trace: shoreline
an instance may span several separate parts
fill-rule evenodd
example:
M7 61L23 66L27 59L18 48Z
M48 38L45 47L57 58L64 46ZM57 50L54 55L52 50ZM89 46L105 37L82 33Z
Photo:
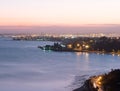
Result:
M116 52L108 52L96 51L85 51L83 52L92 53L101 54L105 54L116 55L120 56L120 53Z
M82 86L78 88L73 90L74 91L116 91L120 90L120 86L119 81L120 83L120 77L119 79L120 75L120 69L111 69L111 71L100 75L90 77L90 78L86 80Z
M97 51L87 51L89 50L85 51L73 50L52 50L50 51L59 52L78 52L85 53L89 53L102 54L109 54L115 56L113 55L117 55L120 56L120 52L109 52ZM42 51L43 50L45 49L41 49L39 46L38 49L39 47ZM50 50L46 50L44 51L48 51Z

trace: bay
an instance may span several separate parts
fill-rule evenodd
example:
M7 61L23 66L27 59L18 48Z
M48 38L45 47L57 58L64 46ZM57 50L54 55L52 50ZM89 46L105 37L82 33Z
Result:
M120 57L116 55L104 54L87 53L75 52L62 52L44 51L36 47L39 45L53 44L53 42L45 41L13 41L12 39L8 38L0 38L0 87L1 91L70 91L78 86L76 83L74 87L75 79L76 77L86 75L90 76L96 74L100 74L98 73L109 71L112 69L118 69L120 65Z

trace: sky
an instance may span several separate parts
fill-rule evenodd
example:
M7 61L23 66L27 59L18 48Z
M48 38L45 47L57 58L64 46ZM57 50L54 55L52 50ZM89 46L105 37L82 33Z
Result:
M98 25L100 29L101 27L101 31L106 29L106 26L108 30L105 31L109 32L113 32L113 30L109 31L111 30L109 28L113 27L116 29L115 31L119 32L120 26L120 0L0 0L0 33L4 32L18 32L18 30L24 32L32 32L36 29L37 32L42 32L46 31L46 32L58 32L65 31L66 26L68 30L66 30L68 32L74 31L74 27L75 28L77 32L82 32L82 28L84 27L88 28L90 27L94 28L93 30L89 29L84 29L83 33L84 32L91 32L89 31L96 32L100 32L100 30L98 30L97 31ZM71 27L73 28L72 30L69 30L69 28L71 29ZM57 28L62 28L62 30L58 29ZM49 28L47 27L51 28L52 29L47 29ZM56 31L55 30L51 30L54 29L56 29ZM39 25L39 29L38 27ZM97 29L96 27L97 25ZM118 27L119 25L119 29ZM3 28L4 26L4 30ZM44 26L44 30L43 28ZM9 31L8 30L9 27Z

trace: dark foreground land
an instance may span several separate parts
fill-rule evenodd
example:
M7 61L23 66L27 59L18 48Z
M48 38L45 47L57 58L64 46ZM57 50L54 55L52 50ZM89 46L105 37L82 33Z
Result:
M85 81L83 86L77 89L73 90L74 91L120 91L120 69L114 69L116 70L111 70L111 72L96 76L91 77L87 80Z

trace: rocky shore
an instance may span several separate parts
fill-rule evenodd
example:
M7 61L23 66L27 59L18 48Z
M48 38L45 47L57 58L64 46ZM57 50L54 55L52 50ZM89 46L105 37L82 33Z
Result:
M110 72L100 75L91 77L87 80L84 82L83 86L81 86L81 87L74 90L72 91L120 91L120 69L113 69L115 70L111 70Z

